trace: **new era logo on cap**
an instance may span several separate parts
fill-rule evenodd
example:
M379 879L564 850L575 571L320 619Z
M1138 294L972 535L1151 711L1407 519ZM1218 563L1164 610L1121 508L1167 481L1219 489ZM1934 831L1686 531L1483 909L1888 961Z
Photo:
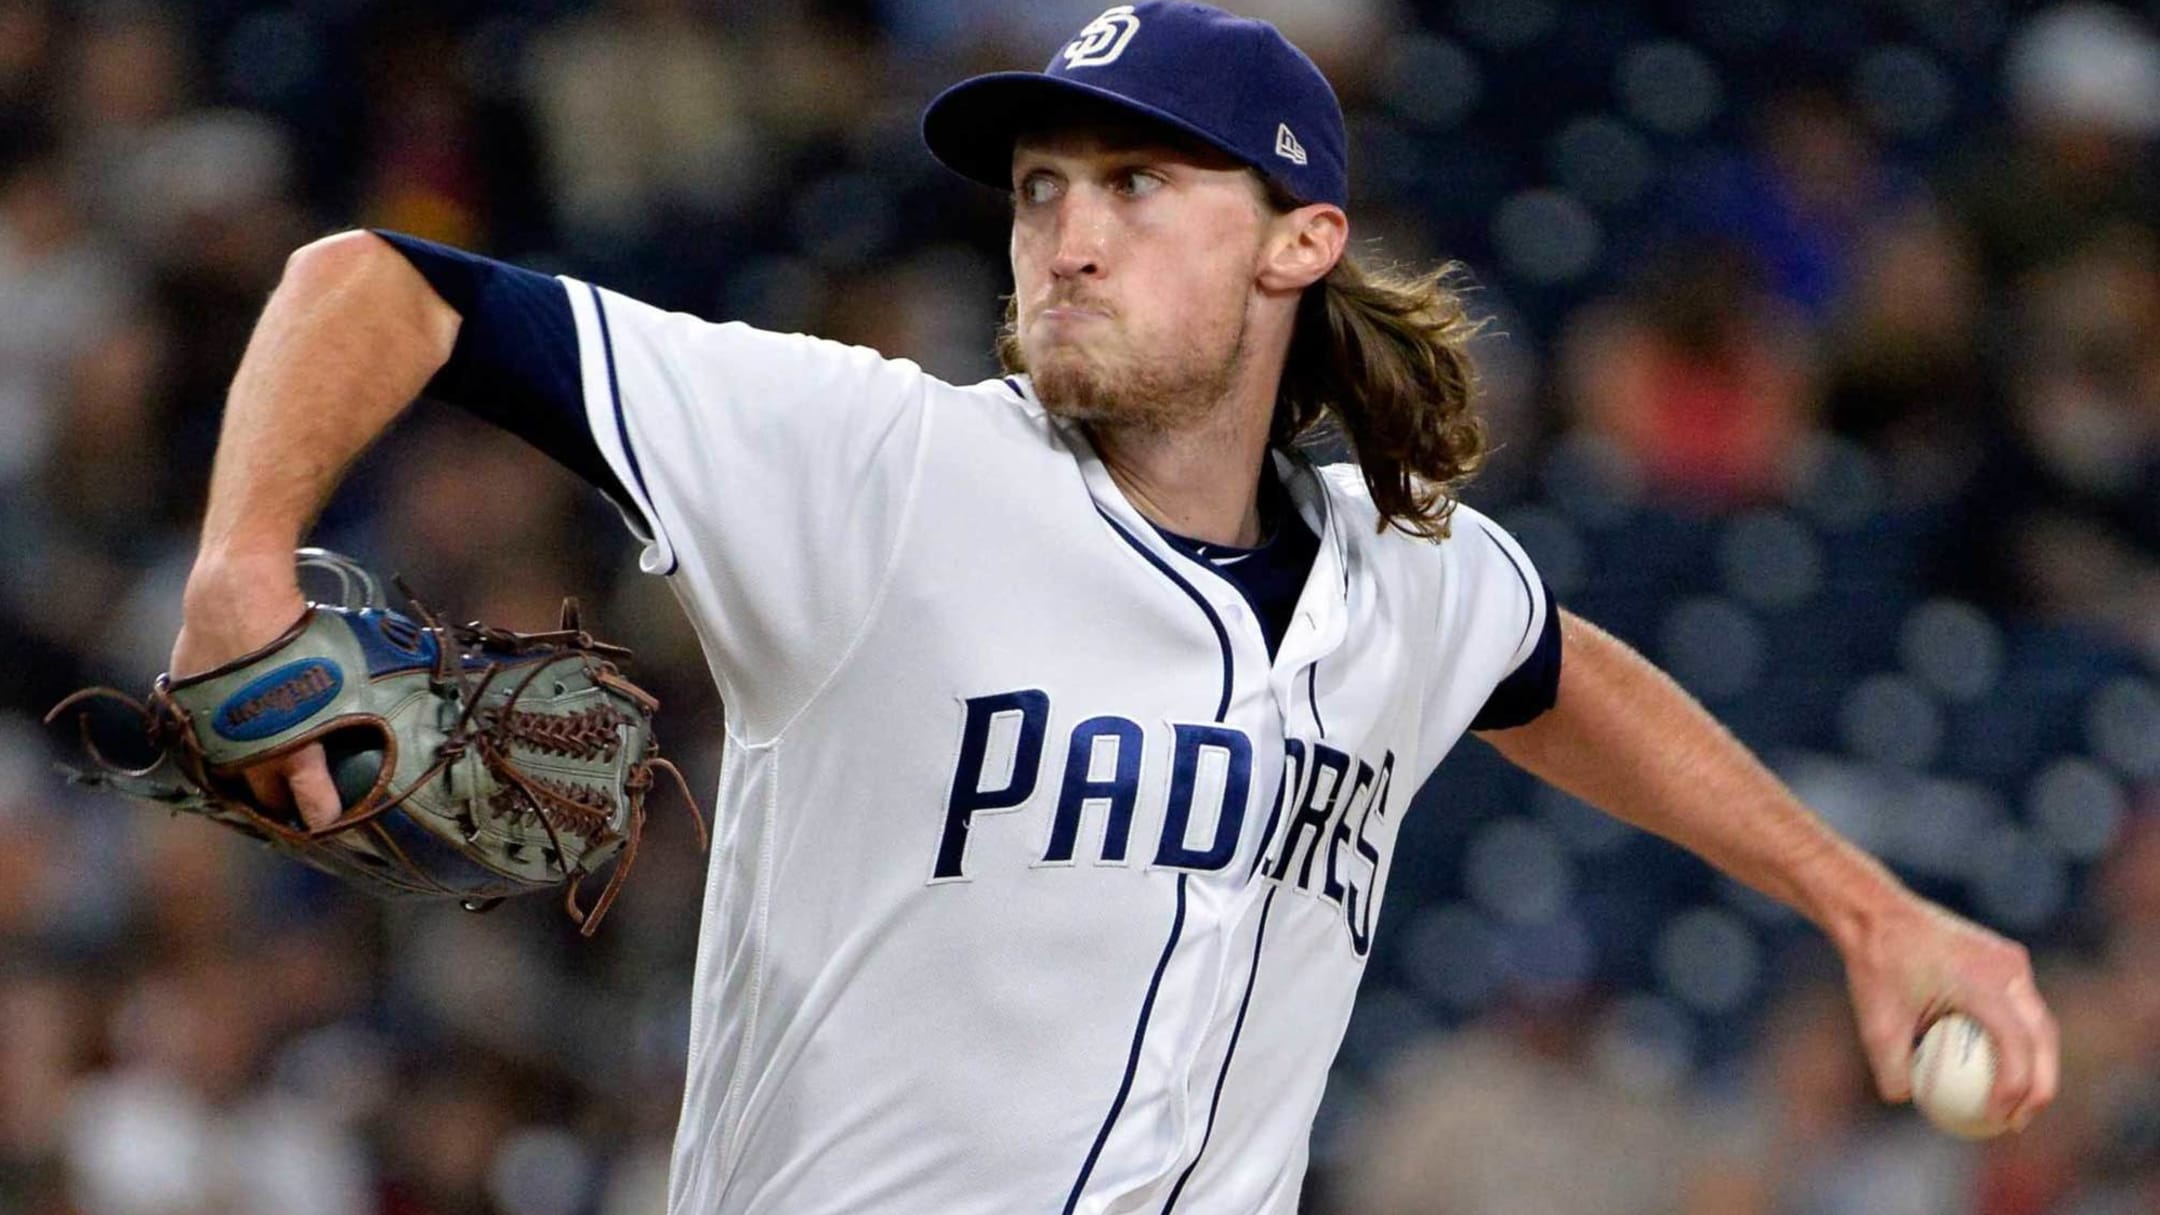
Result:
M1303 166L1308 163L1307 153L1287 124L1279 124L1276 135L1275 154L1297 165Z
M1083 28L1061 53L1067 68L1103 66L1114 62L1122 53L1140 27L1140 22L1131 5L1120 5L1108 9Z

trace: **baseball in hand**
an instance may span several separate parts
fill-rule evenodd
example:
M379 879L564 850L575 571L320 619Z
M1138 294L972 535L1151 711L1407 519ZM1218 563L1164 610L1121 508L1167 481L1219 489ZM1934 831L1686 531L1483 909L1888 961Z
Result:
M1976 1021L1961 1013L1950 1013L1935 1021L1924 1034L1912 1061L1912 1090L1914 1103L1935 1126L1962 1139L1985 1139L2002 1133L2008 1124L1989 1120L1986 1107L1995 1076L1997 1055L1993 1041Z

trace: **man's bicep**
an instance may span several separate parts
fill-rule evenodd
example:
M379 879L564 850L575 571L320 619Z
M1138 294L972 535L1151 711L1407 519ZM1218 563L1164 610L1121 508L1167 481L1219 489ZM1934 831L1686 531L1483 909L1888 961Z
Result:
M581 347L566 281L401 233L378 230L374 233L406 257L442 299L463 318L451 357L425 388L424 395L458 407L521 437L623 506L632 500L593 436L584 396Z
M1695 757L1730 746L1730 737L1672 679L1625 643L1578 616L1561 611L1561 629L1569 657L1552 710L1522 725L1480 735L1510 762L1543 781L1642 827L1646 810L1671 799L1671 792ZM1654 784L1666 790L1654 797L1644 791Z
M917 367L860 348L670 312L585 282L545 276L413 238L383 232L463 319L455 353L428 391L517 433L609 494L646 547L639 560L645 571L672 576L729 687L724 689L746 725L782 720L828 677L863 623L894 551L927 432L925 397L931 382Z

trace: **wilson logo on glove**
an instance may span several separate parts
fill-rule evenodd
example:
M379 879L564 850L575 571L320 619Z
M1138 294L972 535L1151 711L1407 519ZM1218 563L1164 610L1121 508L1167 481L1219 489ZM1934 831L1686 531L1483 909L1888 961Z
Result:
M218 709L210 724L219 735L235 741L252 741L273 736L301 722L332 702L344 684L341 674L328 661L309 659L283 666L242 687Z

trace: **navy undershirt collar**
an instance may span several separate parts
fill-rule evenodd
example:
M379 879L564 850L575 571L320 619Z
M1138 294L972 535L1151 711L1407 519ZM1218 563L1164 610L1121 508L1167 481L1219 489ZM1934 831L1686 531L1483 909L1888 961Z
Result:
M1169 544L1197 560L1203 561L1238 588L1259 619L1271 658L1278 652L1318 551L1319 540L1290 499L1271 467L1262 476L1259 506L1264 539L1260 545L1246 548L1197 540L1157 526L1155 530Z

